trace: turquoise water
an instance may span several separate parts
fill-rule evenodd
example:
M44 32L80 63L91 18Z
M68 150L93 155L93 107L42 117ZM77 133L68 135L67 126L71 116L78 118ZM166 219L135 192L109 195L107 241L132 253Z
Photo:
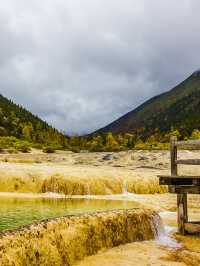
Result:
M14 229L20 226L30 224L36 221L44 219L63 216L67 215L83 213L88 212L100 211L122 209L134 208L138 207L138 203L127 201L105 200L83 199L62 199L32 198L0 197L0 230Z

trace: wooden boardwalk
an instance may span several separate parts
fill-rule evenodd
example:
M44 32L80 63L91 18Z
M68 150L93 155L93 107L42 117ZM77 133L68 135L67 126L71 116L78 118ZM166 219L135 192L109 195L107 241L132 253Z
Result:
M171 165L171 176L162 175L158 176L160 185L168 185L169 191L171 193L177 193L177 215L178 229L181 234L189 234L200 233L200 222L189 222L188 219L187 196L188 193L195 194L200 194L200 176L188 176L184 175L178 176L178 164L193 165L200 165L200 159L196 159L180 160L177 159L177 154L178 148L191 149L200 149L200 140L186 141L177 141L177 137L171 137L170 149Z

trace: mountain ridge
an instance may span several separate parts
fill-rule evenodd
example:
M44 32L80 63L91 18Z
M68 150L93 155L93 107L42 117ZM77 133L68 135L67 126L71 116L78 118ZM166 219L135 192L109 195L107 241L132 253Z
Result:
M37 116L33 114L20 105L16 104L12 101L0 94L0 136L13 136L19 139L26 140L35 143L39 143L44 144L53 142L57 144L61 145L65 143L66 136L54 128Z
M192 128L199 128L200 118L200 96L198 93L200 90L200 70L196 70L198 71L193 72L190 76L167 92L162 93L153 97L142 104L136 108L122 116L106 126L96 131L97 133L101 133L110 132L114 134L129 133L142 135L144 139L157 131L163 132L169 131L171 127L178 128L183 131L183 133L187 135L191 133ZM199 118L190 125L188 129L184 127L177 122L175 118L178 117L182 123L184 123L183 119L179 116L180 112L185 118L185 113L182 113L180 108L177 110L177 105L179 102L179 105L184 104L184 108L187 109L186 105L190 106L191 115L192 119L195 115L191 105L187 102L187 97L191 99L194 104L194 106L198 107L197 111L199 114ZM167 121L167 126L161 125L161 121L162 117L166 123ZM174 117L171 116L175 107L177 114L173 114ZM195 95L198 100L198 104L195 103ZM166 115L170 115L167 119ZM187 119L188 122L188 116Z

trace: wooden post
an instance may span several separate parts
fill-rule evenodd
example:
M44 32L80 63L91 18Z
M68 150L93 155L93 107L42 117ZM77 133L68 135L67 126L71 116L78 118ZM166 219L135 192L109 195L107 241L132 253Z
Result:
M187 206L187 193L183 193L181 194L177 194L177 211L178 215L177 219L178 225L178 229L179 233L183 234L184 236L185 232L185 223L189 222L188 221Z
M177 217L178 229L181 234L192 234L196 233L200 234L200 221L192 222L188 222L187 197L188 193L195 194L200 194L200 175L183 175L179 176L177 167L179 164L192 165L200 165L200 159L182 159L177 160L177 149L180 147L185 148L193 146L195 148L200 148L200 140L186 141L177 141L177 137L172 137L170 141L171 171L171 176L167 175L159 175L159 185L168 185L169 191L171 193L177 193Z
M184 235L185 233L185 226L184 224L188 221L187 206L187 193L181 193L177 194L177 217L178 229L180 233ZM171 136L170 145L171 165L171 175L173 176L177 176L177 148L176 144L177 140L177 137L173 136L172 138Z
M188 221L188 216L187 201L187 193L184 193L183 196L183 200L184 214L184 223L187 223Z
M171 166L171 176L177 176L177 166L176 162L177 158L177 148L176 144L177 138L178 137L172 136L170 140L170 150ZM171 191L175 192L175 187L173 186L169 186L169 191Z
M173 136L172 138L171 136L170 143L170 148L171 164L171 175L173 176L177 176L177 166L176 162L177 158L177 149L176 145L177 137Z

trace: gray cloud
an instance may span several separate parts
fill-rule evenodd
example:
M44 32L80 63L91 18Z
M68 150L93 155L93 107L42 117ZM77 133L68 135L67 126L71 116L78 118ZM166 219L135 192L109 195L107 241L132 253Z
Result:
M200 66L199 52L200 42L199 32L200 28L200 2L196 0L184 0L180 1L166 0L134 0L83 0L45 0L41 1L37 0L8 0L0 5L0 87L1 93L27 108L58 128L67 132L80 134L92 131L109 123L120 116L131 110L148 98L167 90L185 78Z

